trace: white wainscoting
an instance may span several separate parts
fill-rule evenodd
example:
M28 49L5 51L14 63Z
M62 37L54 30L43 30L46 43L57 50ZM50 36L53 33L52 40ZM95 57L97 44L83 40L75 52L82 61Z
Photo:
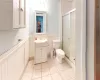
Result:
M21 76L22 75L25 68L28 62L29 58L29 40L27 39L22 41L21 42L8 51L2 55L0 57L0 80L20 80Z

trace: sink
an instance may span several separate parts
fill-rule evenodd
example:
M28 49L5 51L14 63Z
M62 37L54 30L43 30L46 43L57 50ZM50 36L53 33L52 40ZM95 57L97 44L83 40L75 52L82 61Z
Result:
M36 43L43 43L47 42L47 39L43 40L37 40L33 41Z
M48 40L46 39L40 39L42 40L39 39L34 41L35 42L35 46L39 47L48 46Z
M38 39L34 41L35 47L35 53L34 60L34 64L43 63L41 62L46 62L47 60L48 51L49 49L48 50L49 45L48 44L48 40L46 39Z

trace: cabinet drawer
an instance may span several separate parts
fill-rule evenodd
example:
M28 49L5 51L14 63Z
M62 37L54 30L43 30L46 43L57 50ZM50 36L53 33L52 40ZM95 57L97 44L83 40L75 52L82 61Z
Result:
M42 47L42 49L41 56L42 54L41 58L47 58L47 49L48 51L47 47Z

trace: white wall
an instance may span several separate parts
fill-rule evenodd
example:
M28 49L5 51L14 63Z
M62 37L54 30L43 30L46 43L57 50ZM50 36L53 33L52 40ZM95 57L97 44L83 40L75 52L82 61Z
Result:
M62 15L63 15L69 11L76 7L76 2L75 4L76 0L69 1L67 0L61 0L62 4L61 2L62 6Z
M95 6L95 0L87 0L87 80L94 80L94 27L95 17L94 19L95 12L95 8L94 10Z
M26 15L27 13L26 19L27 17L26 22L27 22L26 25L27 28L24 28L19 30L5 31L0 31L0 54L1 54L8 50L12 47L18 43L18 39L24 39L28 37L29 35L29 24L28 20L29 22L28 15L28 0L27 1L27 10L26 8L27 12Z
M86 72L86 0L76 0L76 80L89 80L87 79L86 79L86 75L87 77Z

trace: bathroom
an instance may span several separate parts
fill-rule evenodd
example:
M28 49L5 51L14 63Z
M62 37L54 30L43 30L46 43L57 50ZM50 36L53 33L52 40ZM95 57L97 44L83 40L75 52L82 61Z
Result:
M54 52L55 52L53 47L58 47L56 48L61 47L59 48L65 47L69 47L67 46L62 46L62 42L65 35L64 36L63 38L62 34L63 36L62 30L63 30L61 26L62 26L62 22L64 24L62 21L62 20L64 17L66 18L66 13L72 11L71 13L74 13L75 11L75 3L74 1L70 2L68 2L64 0L64 2L62 1L63 6L62 7L65 7L67 3L68 4L70 5L69 7L71 8L65 9L64 8L63 13L62 13L61 5L61 1L59 0L51 1L53 0L43 0L44 2L43 4L42 0L39 2L38 0L34 2L34 0L33 1L32 3L31 1L30 10L30 16L29 21L30 19L29 23L30 21L29 25L31 26L30 31L30 33L31 37L30 35L31 44L30 42L31 48L30 46L31 51L30 55L33 56L35 56L34 59L34 63L35 65L36 63L35 67L38 72L37 71L38 76L37 74L36 76L34 72L34 76L30 77L34 80L35 77L40 80L45 78L45 80L51 80L52 77L55 80L66 80L68 78L68 80L73 79L71 80L75 80L75 63L74 59L71 61L66 58L65 57L65 62L63 62L62 64L58 62L62 62L56 59L57 55L57 53L55 58ZM36 48L37 44L35 43L34 42L36 40L42 40L47 39L48 41L48 45L50 45L45 47L47 47L46 49L47 49L48 53L48 59L44 59L44 63L36 64L38 63L39 63L39 59L35 60L37 55L38 56L40 56L36 54L38 54L40 50ZM36 27L32 27L35 26L36 26L36 20L34 18L36 17L36 13L44 13L46 16L46 21L43 23L48 26L44 27L45 28L43 33L36 33L37 31L36 32ZM59 71L64 71L62 70L67 70L67 73L66 71L63 73L59 73ZM66 52L63 51L59 51L63 53L62 54ZM35 50L34 52L33 50L33 46ZM65 76L70 76L70 77L65 78L67 77ZM69 75L65 75L68 73L69 73ZM44 77L45 75L49 75L45 77ZM44 51L42 52L46 52L46 51L47 50ZM34 57L31 57L31 58L32 59ZM66 4L63 3L66 2ZM53 45L57 44L56 45L56 46ZM69 4L72 3L71 5ZM65 15L65 16L61 16L64 15ZM46 11L46 15L45 13ZM67 33L63 33L65 34ZM22 79L24 80L24 78ZM41 12L38 12L39 11ZM65 24L66 26L66 23ZM34 41L33 40L34 38ZM65 51L65 48L64 49ZM45 57L45 54L44 55ZM41 60L40 61L41 63ZM67 63L69 64L66 64ZM40 71L41 70L43 71Z
M5 4L5 2L6 2L8 7L6 7L4 9L6 12L6 8L9 10L8 12L10 16L9 17L7 13L3 14L4 12L2 9L1 13L2 12L0 16L2 20L0 18L1 23L0 24L3 26L0 26L0 75L0 80L75 80L75 53L75 26L75 19L76 5L75 7L76 1L74 0L20 0L16 0L15 2L16 8L14 9L19 10L17 9L20 5L20 13L17 11L13 11L14 17L13 15L14 18L12 18L12 10L11 5L12 5L11 1L6 1L4 2L2 0L0 6L3 2L3 8ZM42 18L42 21L38 22L38 18ZM39 24L39 27L42 27L40 31L37 28ZM8 17L4 18L1 17L5 15ZM12 25L12 21L13 21L13 27L11 27ZM5 25L4 22L8 22ZM14 22L13 19L14 19L16 20ZM42 60L41 58L42 55Z

